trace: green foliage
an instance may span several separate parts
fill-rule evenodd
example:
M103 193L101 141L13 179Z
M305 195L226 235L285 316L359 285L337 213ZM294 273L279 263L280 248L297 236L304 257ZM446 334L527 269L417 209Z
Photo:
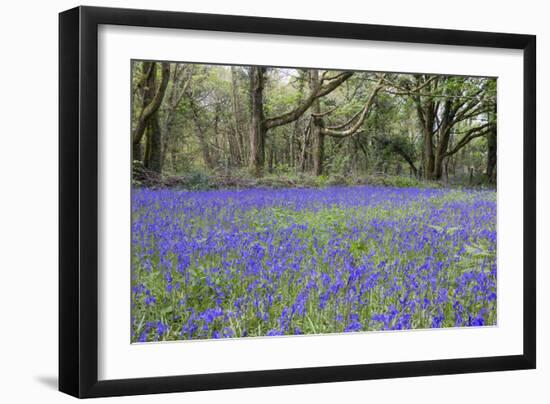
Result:
M214 185L212 182L211 176L204 170L193 170L186 174L185 181L181 186L186 189L191 190L204 190L211 189Z
M231 330L231 337L264 336L271 330L280 326L282 311L296 303L307 285L314 284L302 315L292 316L286 334L294 334L296 325L305 334L344 332L354 313L363 325L355 331L390 329L397 324L393 321L384 327L372 315L390 313L394 307L400 310L399 316L411 313L409 328L416 329L434 327L434 319L442 316L436 327L453 327L471 325L468 315L483 313L484 325L496 324L496 301L488 298L496 289L496 280L490 273L492 264L496 264L496 239L486 236L496 231L495 207L496 193L454 190L429 191L419 198L391 199L404 191L378 190L390 196L379 203L349 205L345 203L327 204L312 197L304 209L288 206L286 197L280 202L242 207L237 199L228 199L220 211L210 216L199 203L197 215L188 205L182 210L161 212L162 223L171 213L179 221L184 210L188 216L174 234L191 234L190 228L201 229L202 237L196 239L198 252L187 263L184 271L178 271L178 250L160 250L164 244L151 238L151 247L140 241L133 246L132 263L132 317L133 341L180 340L186 323L196 321L196 338L214 338L214 331ZM230 215L233 227L246 238L251 233L270 234L272 237L253 237L251 242L227 247L210 230L222 225ZM221 308L224 314L239 308L238 315L212 318L206 322L195 317L193 313L204 313L213 308ZM282 236L291 226L293 230L293 240L303 240L296 249L286 247L288 242ZM273 268L273 255L295 264L278 270ZM149 208L133 211L134 220L150 217ZM159 323L171 325L159 334L156 328L145 325ZM420 302L412 310L404 296L405 291L410 300ZM343 286L324 296L338 281ZM330 251L335 251L333 261L325 259ZM251 258L245 262L241 261L245 250ZM257 256L250 254L251 249L264 252ZM250 271L251 263L262 272ZM479 285L486 289L479 296ZM267 305L268 294L274 298ZM146 303L153 295L155 302ZM354 232L357 226L365 231ZM362 300L355 300L355 295L362 296ZM185 200L193 201L190 193ZM370 285L365 291L360 285ZM210 233L209 241L203 236ZM211 243L201 251L205 243Z
M399 176L393 175L371 175L366 178L366 183L370 185L388 186L402 188L414 187L417 188L438 188L442 186L440 183L423 180L418 179L413 177Z
M347 136L325 135L322 164L324 177L312 178L315 139L311 132L312 107L306 108L298 118L283 125L266 129L263 140L263 180L257 180L241 173L250 163L252 113L250 105L250 66L236 66L172 63L170 79L161 105L156 114L162 137L163 176L182 177L175 182L189 184L190 189L207 189L227 186L218 178L221 171L235 178L236 187L252 184L269 187L294 186L316 187L368 183L401 187L414 186L430 186L405 177L411 164L420 171L423 167L427 148L418 109L429 108L436 122L442 123L444 105L464 105L454 116L475 111L472 115L453 124L448 143L448 149L453 148L469 130L486 122L496 123L496 80L492 78L455 76L435 76L427 74L387 74L383 89L376 94L368 115L357 132ZM332 92L318 99L322 116L322 125L343 130L351 125L365 106L378 80L379 72L356 72ZM266 67L264 77L262 113L264 119L280 116L297 109L311 93L310 69ZM470 141L457 152L444 159L443 165L451 161L450 183L477 187L485 182L489 149L485 134ZM147 62L135 61L132 65L132 129L144 108L144 81ZM320 69L318 73L325 85L343 72ZM149 132L147 128L141 141L141 151L147 150ZM142 180L134 178L134 186L146 186ZM435 132L433 142L435 148L441 137ZM473 181L469 177L468 167L475 169ZM379 172L389 176L381 178ZM234 175L227 172L239 171Z

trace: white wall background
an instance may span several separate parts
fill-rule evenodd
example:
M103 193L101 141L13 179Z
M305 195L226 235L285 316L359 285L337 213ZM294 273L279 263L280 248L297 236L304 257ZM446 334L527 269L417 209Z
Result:
M0 41L0 108L2 119L0 129L0 383L0 401L8 403L28 402L55 403L69 402L71 398L56 391L57 379L57 28L57 13L80 4L74 1L61 0L54 3L34 1L5 2L1 8ZM546 183L550 168L550 162L541 152L550 147L550 140L545 135L550 129L546 114L550 107L550 100L545 95L550 89L550 27L545 2L532 0L508 3L473 0L461 0L446 4L438 0L394 0L390 2L278 0L274 2L251 0L204 0L188 3L164 0L150 1L137 0L131 1L110 0L106 1L89 1L88 5L143 8L310 19L441 28L528 33L538 35L538 202L538 370L313 385L117 398L108 402L145 403L175 403L185 399L187 403L309 402L330 403L351 401L445 403L517 401L546 402L550 396L548 385L550 378L550 324L547 316L550 303L550 277L545 269L550 263L550 217L544 206L550 204L550 191Z

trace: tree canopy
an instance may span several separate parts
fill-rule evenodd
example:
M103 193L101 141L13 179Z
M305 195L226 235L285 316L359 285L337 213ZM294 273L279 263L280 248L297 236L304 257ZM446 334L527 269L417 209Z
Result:
M270 174L291 174L360 176L372 173L381 173L408 176L433 181L473 181L496 182L496 78L442 75L339 71L335 70L171 63L134 60L132 68L132 141L133 159L151 171L163 174L179 175L195 171L240 173L258 177Z

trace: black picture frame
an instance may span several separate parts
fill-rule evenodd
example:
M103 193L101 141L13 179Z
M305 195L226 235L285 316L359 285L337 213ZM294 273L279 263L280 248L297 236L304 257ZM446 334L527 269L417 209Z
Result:
M283 385L495 371L535 368L536 360L536 216L536 164L535 159L536 137L536 36L526 35L313 21L176 12L86 7L78 7L59 14L59 273L59 390L80 398ZM523 355L489 357L288 369L98 381L98 93L98 28L99 24L301 36L447 45L518 49L523 51L523 140L524 144L523 235Z

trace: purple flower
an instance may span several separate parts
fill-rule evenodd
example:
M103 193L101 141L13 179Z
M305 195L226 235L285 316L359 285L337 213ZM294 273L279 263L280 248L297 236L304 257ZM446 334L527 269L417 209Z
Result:
M316 189L257 189L194 191L134 189L132 193L132 272L131 281L132 339L141 342L166 339L227 338L236 336L295 335L315 329L320 333L458 326L482 326L495 324L497 299L496 232L496 200L494 191L482 191L359 186Z

